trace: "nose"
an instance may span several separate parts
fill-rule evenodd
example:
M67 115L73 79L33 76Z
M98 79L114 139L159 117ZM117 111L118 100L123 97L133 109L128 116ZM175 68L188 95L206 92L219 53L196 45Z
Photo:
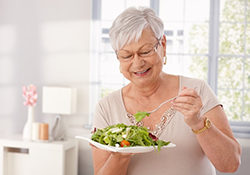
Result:
M143 67L145 64L145 60L136 53L134 55L133 61L133 65L136 67Z

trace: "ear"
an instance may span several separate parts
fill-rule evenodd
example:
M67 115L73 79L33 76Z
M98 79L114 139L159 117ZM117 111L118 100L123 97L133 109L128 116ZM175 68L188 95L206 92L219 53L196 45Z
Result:
M166 50L167 44L166 37L164 34L161 40L161 44L163 48L164 56L166 55Z

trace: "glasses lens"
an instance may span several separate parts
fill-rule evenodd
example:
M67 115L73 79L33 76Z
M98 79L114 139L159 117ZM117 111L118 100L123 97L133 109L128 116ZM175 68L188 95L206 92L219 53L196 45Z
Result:
M122 60L129 60L133 58L133 54L129 52L124 51L120 51L117 53L117 57Z
M155 43L157 44L154 46L150 45L146 45L144 46L137 52L138 56L143 57L148 57L152 55L157 51L157 47L159 43ZM117 53L117 58L122 61L128 61L132 59L133 59L134 55L135 54L127 51L121 50L118 52Z
M149 49L141 50L139 53L140 56L143 57L151 56L154 52L154 48L152 47Z

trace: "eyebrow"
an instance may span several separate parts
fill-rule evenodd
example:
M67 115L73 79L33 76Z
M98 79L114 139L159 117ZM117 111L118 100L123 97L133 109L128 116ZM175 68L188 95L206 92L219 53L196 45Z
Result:
M140 49L146 45L152 45L152 43L147 43L145 44L140 47L139 48L136 52L140 50ZM132 52L128 50L124 50L122 49L118 51L118 52L122 50L123 51Z

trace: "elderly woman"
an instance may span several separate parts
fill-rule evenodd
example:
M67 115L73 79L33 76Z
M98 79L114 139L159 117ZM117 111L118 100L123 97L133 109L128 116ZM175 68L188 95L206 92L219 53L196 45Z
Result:
M110 125L121 123L128 125L135 125L148 127L151 133L157 136L159 139L173 142L177 146L173 148L164 148L157 154L153 152L137 154L133 156L129 153L115 153L92 147L93 161L95 174L106 175L120 175L124 174L135 175L150 175L154 174L159 175L163 174L176 175L212 175L216 174L215 167L218 171L225 172L234 172L238 169L240 162L241 148L234 137L227 118L222 106L215 95L205 81L186 77L167 74L161 70L166 62L166 38L163 33L164 28L162 20L158 18L152 9L145 7L137 9L132 7L126 10L117 17L110 30L110 40L120 64L120 70L124 77L128 79L130 83L124 87L112 93L100 100L97 106L94 118L93 127L100 128L104 128ZM138 123L133 115L139 111L150 111L156 108L163 102L176 96L179 96L170 102L165 104L155 112Z

